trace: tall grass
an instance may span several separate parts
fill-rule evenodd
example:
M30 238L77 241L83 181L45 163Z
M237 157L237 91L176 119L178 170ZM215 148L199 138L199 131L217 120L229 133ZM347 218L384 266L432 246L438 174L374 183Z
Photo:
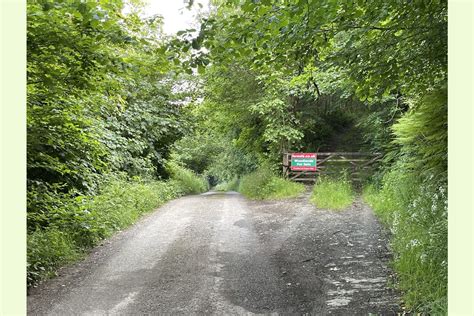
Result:
M209 187L207 180L202 176L195 173L191 170L181 166L175 162L169 162L167 165L167 170L171 175L172 179L178 182L178 186L186 193L201 193L207 191Z
M240 181L238 177L234 177L232 180L224 182L219 183L214 189L218 191L238 191Z
M179 166L173 166L172 180L166 181L147 181L136 179L131 181L119 178L110 179L103 187L100 193L95 196L78 196L50 193L46 201L42 205L42 213L29 214L29 221L43 224L37 227L31 227L27 237L27 282L30 287L40 280L53 275L60 266L74 261L83 256L86 250L96 245L102 240L110 236L115 232L131 225L144 214L151 211L172 199L185 194L203 192L208 188L205 179Z
M270 181L267 185L266 191L268 192L266 198L271 199L280 199L296 197L305 191L305 188L303 184L297 183L278 177L272 177Z
M28 286L34 285L37 281L54 275L54 271L58 268L81 257L81 251L75 243L73 238L70 234L61 231L56 228L52 227L45 230L37 230L27 235L27 280Z
M345 208L352 204L355 195L352 189L351 183L344 176L338 179L334 179L327 177L320 177L314 186L311 198L311 202L319 208L331 209L336 210L340 210Z
M239 192L250 199L281 199L295 197L301 194L305 190L304 185L280 178L274 175L271 170L264 168L260 168L255 171L242 177L240 181Z
M404 292L404 300L407 306L414 311L445 315L447 311L447 206L446 185L433 183L433 178L429 177L423 180L399 170L395 170L385 175L383 181L383 186L378 190L373 186L368 186L363 193L364 200L373 208L376 213L391 230L393 234L391 243L395 255L394 260L394 266L399 278L399 288Z

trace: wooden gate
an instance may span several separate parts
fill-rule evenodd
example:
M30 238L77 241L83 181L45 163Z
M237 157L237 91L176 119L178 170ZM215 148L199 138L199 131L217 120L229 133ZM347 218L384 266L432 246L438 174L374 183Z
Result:
M299 171L291 170L291 157L292 153L283 153L283 175L287 178L294 181L302 181L314 182L321 175L338 174L344 169L348 171L353 181L361 181L364 177L368 176L373 168L375 163L380 160L383 154L377 153L347 152L322 152L317 154L317 167L316 171Z

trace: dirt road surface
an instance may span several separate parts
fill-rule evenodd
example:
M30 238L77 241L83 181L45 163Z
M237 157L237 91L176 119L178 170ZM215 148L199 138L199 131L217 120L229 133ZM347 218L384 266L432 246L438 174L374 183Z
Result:
M282 201L248 201L236 192L220 193L211 192L203 195L185 197L172 201L144 218L131 228L116 235L97 248L82 262L61 270L59 276L31 290L28 299L28 315L142 315L179 314L250 315L255 314L278 315L364 315L372 314L393 315L399 310L399 295L387 285L392 277L389 267L390 254L387 248L387 236L368 207L359 201L343 212L317 209L308 202L308 193L299 198Z

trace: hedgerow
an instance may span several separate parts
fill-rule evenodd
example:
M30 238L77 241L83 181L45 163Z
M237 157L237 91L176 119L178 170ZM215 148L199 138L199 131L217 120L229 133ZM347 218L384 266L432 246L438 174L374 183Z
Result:
M30 226L27 238L27 273L28 285L31 286L43 279L54 275L56 270L63 265L74 261L82 257L86 251L114 233L133 224L144 214L152 211L170 200L188 193L198 193L207 189L204 179L181 167L175 167L173 177L167 181L143 180L137 177L131 180L121 177L111 179L105 184L99 194L92 196L66 194L50 191L48 195L42 193L43 199L46 195L48 200L41 203L41 212L30 213L29 220ZM34 191L30 191L30 199L35 197ZM47 223L42 223L41 218L47 219Z

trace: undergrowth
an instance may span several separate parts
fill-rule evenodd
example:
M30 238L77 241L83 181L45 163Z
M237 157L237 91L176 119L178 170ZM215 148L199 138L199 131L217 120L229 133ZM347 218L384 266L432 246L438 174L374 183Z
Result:
M280 199L296 197L305 191L304 185L297 183L275 176L272 171L265 168L260 168L255 171L242 177L240 181L240 184L238 189L241 194L250 199Z
M214 189L217 191L238 191L239 186L239 182L240 182L238 177L234 177L232 180L224 182L222 182L216 185Z
M447 144L447 89L445 84L424 94L407 101L409 109L391 128L395 137L393 144L400 148L398 153L392 154L394 162L383 176L380 187L368 186L363 193L365 201L370 204L376 213L391 230L393 234L391 242L394 255L394 268L399 278L398 286L401 290L407 307L412 311L432 315L447 315Z
M73 262L82 257L86 251L114 233L131 225L144 214L153 210L170 200L188 193L199 193L207 190L207 184L203 178L179 166L173 166L172 178L167 181L146 181L139 178L128 180L119 177L111 179L104 184L102 190L96 196L85 196L48 191L39 193L33 189L29 193L29 200L37 200L35 208L42 210L28 213L29 231L27 237L27 282L29 287L43 279L53 276L58 268L68 263ZM48 219L47 225L43 219Z
M326 177L320 177L314 186L311 198L311 202L319 208L323 208L336 210L340 210L345 208L352 204L354 197L354 193L352 189L351 183L344 176L337 179Z
M201 193L209 189L209 185L205 177L197 174L191 170L181 166L175 162L169 162L167 165L167 169L173 179L179 183L179 187L186 193Z
M393 264L399 279L398 287L404 294L403 298L408 308L413 311L439 315L445 315L447 311L447 199L446 192L447 188L445 184L434 184L431 177L421 180L395 169L384 176L383 185L380 189L376 189L373 185L366 187L362 196L393 234L391 243L394 254Z

